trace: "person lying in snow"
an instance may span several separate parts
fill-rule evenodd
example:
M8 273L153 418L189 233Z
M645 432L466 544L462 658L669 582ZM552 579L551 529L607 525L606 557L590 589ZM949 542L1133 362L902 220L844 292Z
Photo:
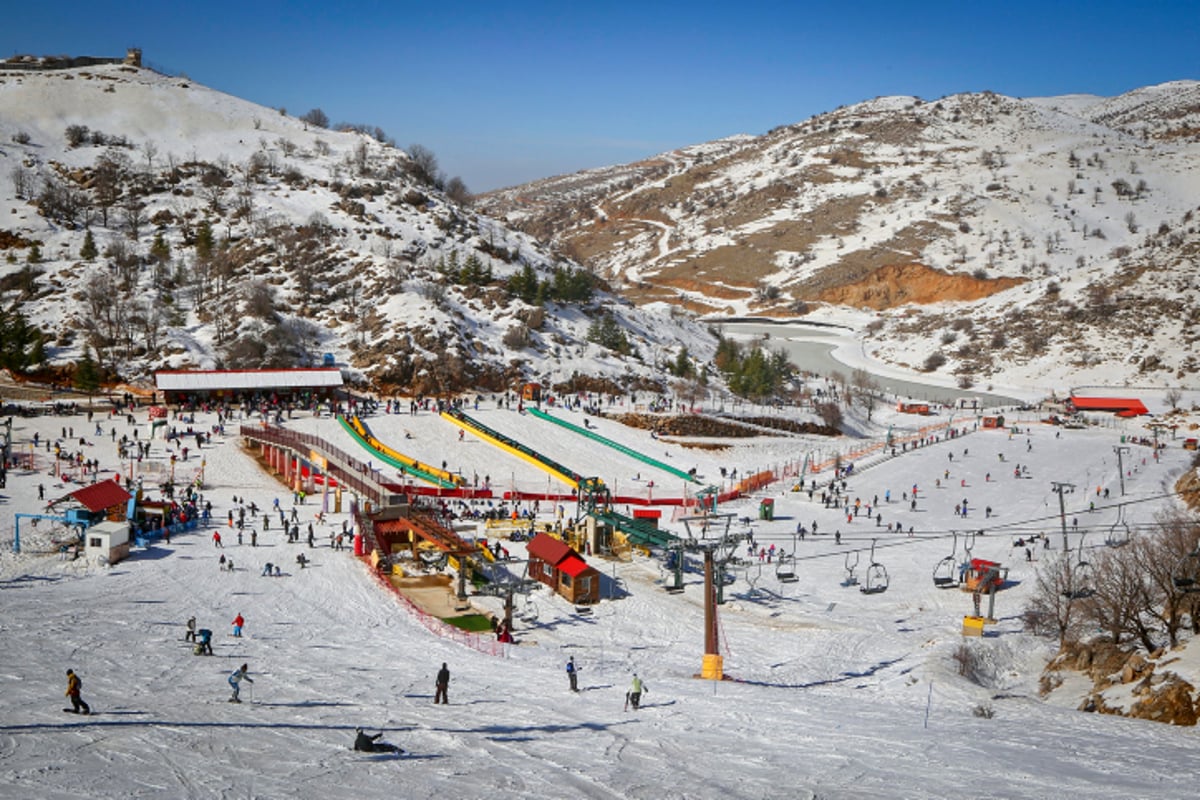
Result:
M360 727L356 729L356 737L353 749L356 751L371 752L388 752L400 754L404 752L400 747L389 743L376 741L382 737L382 732L372 735L366 734L363 729Z

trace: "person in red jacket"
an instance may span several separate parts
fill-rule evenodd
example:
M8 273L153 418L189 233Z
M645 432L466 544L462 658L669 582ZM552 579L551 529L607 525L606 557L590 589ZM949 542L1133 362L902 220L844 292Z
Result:
M233 628L233 636L237 637L241 637L242 629L244 625L244 619L240 613L239 613L232 622Z

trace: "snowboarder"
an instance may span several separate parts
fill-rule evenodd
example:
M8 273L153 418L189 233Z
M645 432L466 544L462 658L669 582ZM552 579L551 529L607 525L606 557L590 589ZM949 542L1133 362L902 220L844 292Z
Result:
M196 642L196 620L194 616L192 616L187 620L186 627L185 641Z
M243 664L240 668L234 671L228 678L228 682L232 688L233 693L230 699L230 702L240 703L240 684L243 679L251 684L254 682L248 675L248 664Z
M574 661L574 657L571 656L566 665L566 670L569 680L569 687L572 692L578 692L577 681L577 668Z
M194 647L194 655L213 655L211 643L212 633L210 629L200 629L198 632L198 640Z
M90 714L90 706L81 699L81 679L74 673L72 669L67 669L66 673L68 682L65 696L69 697L73 705L73 709L63 709L72 713Z
M447 665L444 661L441 668L438 672L436 678L435 704L441 703L448 704L448 685L450 678L450 674Z
M361 727L356 728L356 737L353 750L357 751L370 752L390 752L398 754L405 752L397 746L389 743L376 741L382 737L382 732L377 734L371 735L366 734Z
M627 693L626 700L627 708L630 704L636 712L640 706L641 697L644 692L648 693L648 688L645 687L643 682L636 673L633 676L630 689Z
M244 624L244 619L239 612L232 622L233 628L233 636L241 638L242 630Z

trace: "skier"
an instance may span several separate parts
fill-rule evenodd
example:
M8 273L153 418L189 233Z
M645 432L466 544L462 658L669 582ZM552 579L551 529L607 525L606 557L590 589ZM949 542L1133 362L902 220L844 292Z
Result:
M73 709L63 709L72 713L90 714L90 706L81 699L81 679L74 673L72 669L67 669L66 673L68 682L65 696L69 697L73 705Z
M356 728L356 737L354 745L354 751L373 752L390 752L400 754L404 752L401 748L386 742L378 742L377 740L381 738L382 732L377 734L371 735L366 734L361 727Z
M230 702L240 703L239 692L240 694L240 682L244 680L250 683L254 682L248 675L248 664L243 664L240 668L234 671L228 678L228 682L232 688L233 693L230 699Z
M187 621L186 626L187 630L185 636L185 641L196 642L196 620L194 616L191 616Z
M448 704L448 685L450 678L450 674L446 663L444 661L441 668L438 672L436 678L436 687L434 703Z
M221 537L219 531L214 531L212 538L215 547L223 548Z
M194 647L194 655L213 655L211 643L212 632L208 629L200 629L198 632L198 640Z
M232 622L233 628L233 636L241 638L242 630L244 624L244 619L239 612Z
M571 656L566 665L566 670L569 680L569 687L572 692L578 692L577 681L577 668L574 661L574 657Z
M631 704L635 711L639 709L640 705L641 697L644 692L648 693L648 689L636 673L633 676L630 689L627 693L627 706Z

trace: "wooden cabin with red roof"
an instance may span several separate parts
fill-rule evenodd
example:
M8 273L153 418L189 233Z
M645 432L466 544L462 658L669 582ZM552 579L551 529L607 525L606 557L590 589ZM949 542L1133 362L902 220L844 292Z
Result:
M600 574L596 569L588 565L584 558L563 542L545 533L539 533L529 543L527 549L529 560L529 577L544 583L573 604L582 605L598 603L600 598Z

